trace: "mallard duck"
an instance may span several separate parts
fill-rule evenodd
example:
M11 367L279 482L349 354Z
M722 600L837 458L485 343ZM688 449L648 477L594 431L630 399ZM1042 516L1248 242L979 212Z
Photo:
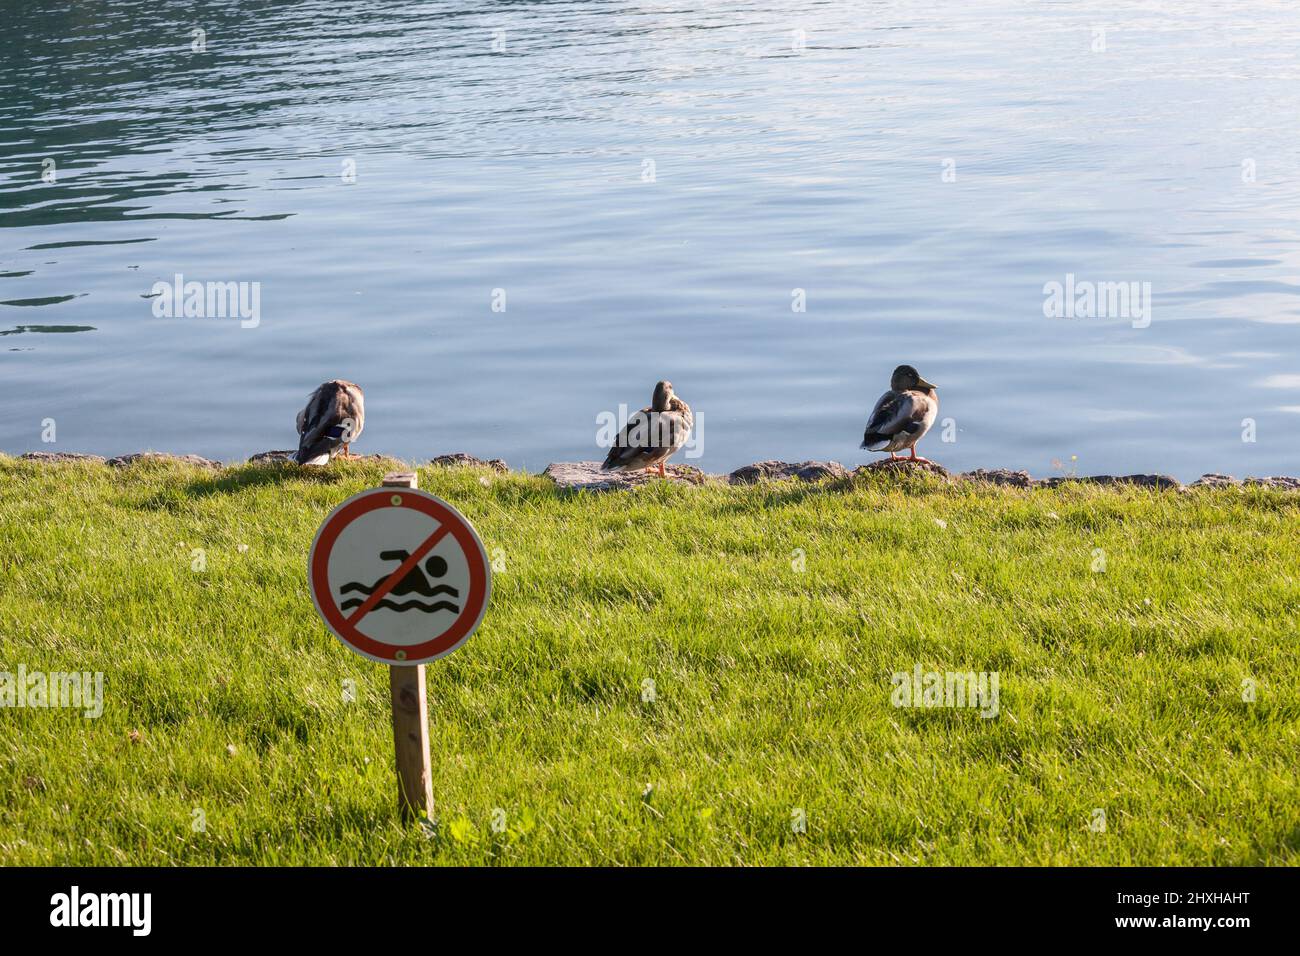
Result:
M306 406L298 413L296 422L301 444L293 458L299 465L326 465L336 456L350 457L349 445L359 437L364 426L364 397L362 389L354 383L342 380L333 380L321 384L310 396Z
M860 447L873 451L888 451L892 460L897 459L896 452L907 449L911 452L910 460L929 464L929 460L916 456L915 445L928 431L936 418L939 404L934 385L921 377L915 368L909 365L900 365L893 371L889 390L880 397L871 414Z
M688 441L693 424L693 414L689 405L675 395L670 381L659 381L655 387L651 405L631 415L610 450L601 470L627 472L641 469L650 470L657 465L660 477L665 477L664 462Z

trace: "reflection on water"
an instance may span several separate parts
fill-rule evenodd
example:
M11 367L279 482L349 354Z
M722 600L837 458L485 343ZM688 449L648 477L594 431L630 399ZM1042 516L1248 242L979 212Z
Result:
M13 326L0 334L77 329L90 335L28 337L0 358L9 412L0 418L0 450L41 449L42 421L53 417L67 449L110 454L150 447L231 458L286 444L305 395L323 379L350 378L367 388L366 447L412 458L462 450L536 469L552 460L596 457L597 414L645 404L656 379L670 378L706 424L701 467L719 471L762 458L864 460L857 447L867 412L900 361L938 383L952 444L933 431L921 451L955 468L1009 465L1041 473L1077 454L1079 471L1295 473L1300 381L1297 374L1300 24L1289 5L1260 2L1213 10L1162 0L1129 10L1104 3L743 2L686 6L659 2L528 3L104 0L53 11L10 3L0 58L0 309L51 323ZM223 318L156 318L147 295L176 274L205 283L257 283L262 313L256 328ZM1046 318L1043 288L1070 275L1090 284L1151 283L1151 324L1103 308Z
M6 330L0 330L0 336L28 333L64 333L90 331L95 331L94 327L90 326L60 325L25 325Z
M26 299L0 300L0 306L25 307L33 307L53 305L79 298L79 295L65 295L61 296L49 296Z

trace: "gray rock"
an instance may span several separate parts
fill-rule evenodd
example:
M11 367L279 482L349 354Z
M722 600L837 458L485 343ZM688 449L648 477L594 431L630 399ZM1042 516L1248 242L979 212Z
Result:
M848 470L838 462L807 461L795 463L769 460L748 465L734 471L729 476L730 484L752 484L766 480L798 479L805 481L815 481L827 478L842 478L848 475Z
M1235 487L1240 486L1241 482L1234 477L1216 473L1208 473L1190 484L1188 487L1194 488L1199 487Z
M20 456L20 460L38 462L48 464L82 462L92 462L101 463L106 460L101 456L67 452L29 452Z
M1273 477L1247 477L1242 484L1249 486L1260 486L1284 490L1300 490L1300 479L1286 476L1275 476Z
M294 448L287 450L273 450L259 453L252 456L247 460L251 464L256 464L274 462L283 462L292 461L294 455L296 451Z
M1072 482L1110 486L1124 485L1159 490L1181 490L1182 484L1172 476L1153 474L1134 474L1123 476L1099 475L1095 476L1070 476L1047 478L1038 483L1041 487L1054 488Z
M490 468L504 474L509 470L505 460L499 459L483 460L465 453L454 453L438 456L431 460L431 465L441 467L458 467L462 466Z
M605 491L634 488L661 480L656 472L652 473L641 471L627 473L602 471L600 461L550 463L542 474L553 480L558 487L565 490ZM702 484L710 477L692 466L671 464L666 466L666 480L674 483L685 484Z
M125 455L112 458L108 460L108 465L119 468L128 466L143 461L163 461L181 463L216 469L222 468L221 463L194 455L177 455L150 451Z
M944 467L934 462L914 460L907 458L884 458L859 467L852 473L856 475L888 473L901 476L926 474L942 478L947 481L952 481L951 473Z
M970 472L963 473L958 477L967 481L982 482L997 485L1024 488L1031 488L1037 483L1026 470L1016 471L1006 469L977 469Z

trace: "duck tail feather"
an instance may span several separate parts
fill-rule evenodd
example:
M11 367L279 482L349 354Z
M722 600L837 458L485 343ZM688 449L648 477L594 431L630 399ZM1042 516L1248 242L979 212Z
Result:
M322 438L310 444L301 444L293 459L300 465L313 464L326 464L334 451L339 447L339 443L330 438Z

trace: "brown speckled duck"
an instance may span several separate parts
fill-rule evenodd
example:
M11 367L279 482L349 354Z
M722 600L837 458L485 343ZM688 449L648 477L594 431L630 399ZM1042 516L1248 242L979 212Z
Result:
M626 472L657 467L660 477L665 476L664 462L688 441L693 424L693 414L689 405L675 395L670 381L659 381L655 388L651 405L633 414L617 437L602 466L602 470Z
M326 465L336 456L350 457L350 443L359 437L364 426L364 396L361 388L354 383L342 380L333 380L320 385L309 397L306 407L298 413L296 423L301 442L293 460L302 465Z
M929 460L916 456L915 445L928 431L936 418L939 404L935 386L921 377L915 368L909 365L900 365L893 372L889 391L885 392L877 402L870 416L860 448L875 451L888 451L892 460L897 459L896 451L910 450L910 460L929 464Z

